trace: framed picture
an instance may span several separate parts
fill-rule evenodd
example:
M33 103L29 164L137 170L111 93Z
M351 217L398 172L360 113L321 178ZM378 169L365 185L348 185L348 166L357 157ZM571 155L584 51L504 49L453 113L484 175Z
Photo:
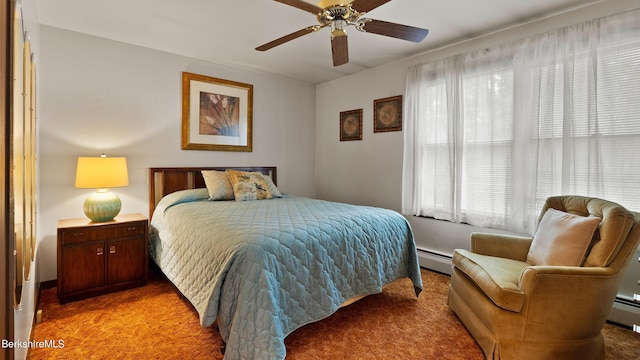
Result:
M348 111L340 112L340 141L362 140L362 125L363 109L356 110L352 110Z
M378 132L401 131L402 129L402 95L374 100L374 133Z
M185 72L182 72L182 150L191 150L240 151L252 152L252 101L253 89L252 85Z

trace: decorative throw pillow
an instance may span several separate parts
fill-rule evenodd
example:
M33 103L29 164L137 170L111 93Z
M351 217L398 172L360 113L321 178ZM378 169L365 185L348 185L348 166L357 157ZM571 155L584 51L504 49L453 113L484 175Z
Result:
M245 201L254 200L271 199L272 195L267 184L264 179L261 173L246 172L234 170L225 170L231 183L236 201Z
M592 239L593 235L601 220L600 218L592 216L586 217L575 215L549 208L543 216L534 235L530 249L527 256L527 263L536 265L581 266Z
M258 174L262 175L263 178L269 189L271 193L273 198L282 198L283 196L282 194L276 186L273 181L269 176L259 173Z
M231 183L227 174L223 171L207 170L203 170L202 173L209 195L209 200L217 201L218 200L234 200L234 191Z

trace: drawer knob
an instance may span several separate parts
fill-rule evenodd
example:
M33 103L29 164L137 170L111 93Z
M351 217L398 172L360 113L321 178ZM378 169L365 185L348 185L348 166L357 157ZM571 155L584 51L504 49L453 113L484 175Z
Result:
M132 227L128 227L127 229L128 231L132 231L136 230L136 227L134 226Z
M103 255L103 251L104 252L102 247L98 247L100 248L97 248L96 253L97 256L99 256Z
M109 253L112 254L116 253L116 247L117 246L113 245L111 247L110 245Z

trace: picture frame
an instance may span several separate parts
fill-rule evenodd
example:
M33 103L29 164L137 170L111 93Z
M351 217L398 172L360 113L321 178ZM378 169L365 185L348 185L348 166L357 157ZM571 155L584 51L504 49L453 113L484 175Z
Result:
M352 110L340 112L340 141L362 140L362 127L363 109L358 109L356 110Z
M374 100L374 133L383 132L398 131L402 131L402 95L401 95Z
M182 150L234 151L247 152L252 152L252 107L253 85L186 72L182 72Z

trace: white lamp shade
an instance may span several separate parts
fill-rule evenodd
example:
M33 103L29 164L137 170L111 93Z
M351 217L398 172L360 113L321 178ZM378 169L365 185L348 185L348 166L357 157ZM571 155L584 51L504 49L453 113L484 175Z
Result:
M122 157L78 157L75 185L76 188L92 188L96 189L120 187L128 186L128 176L126 158Z

